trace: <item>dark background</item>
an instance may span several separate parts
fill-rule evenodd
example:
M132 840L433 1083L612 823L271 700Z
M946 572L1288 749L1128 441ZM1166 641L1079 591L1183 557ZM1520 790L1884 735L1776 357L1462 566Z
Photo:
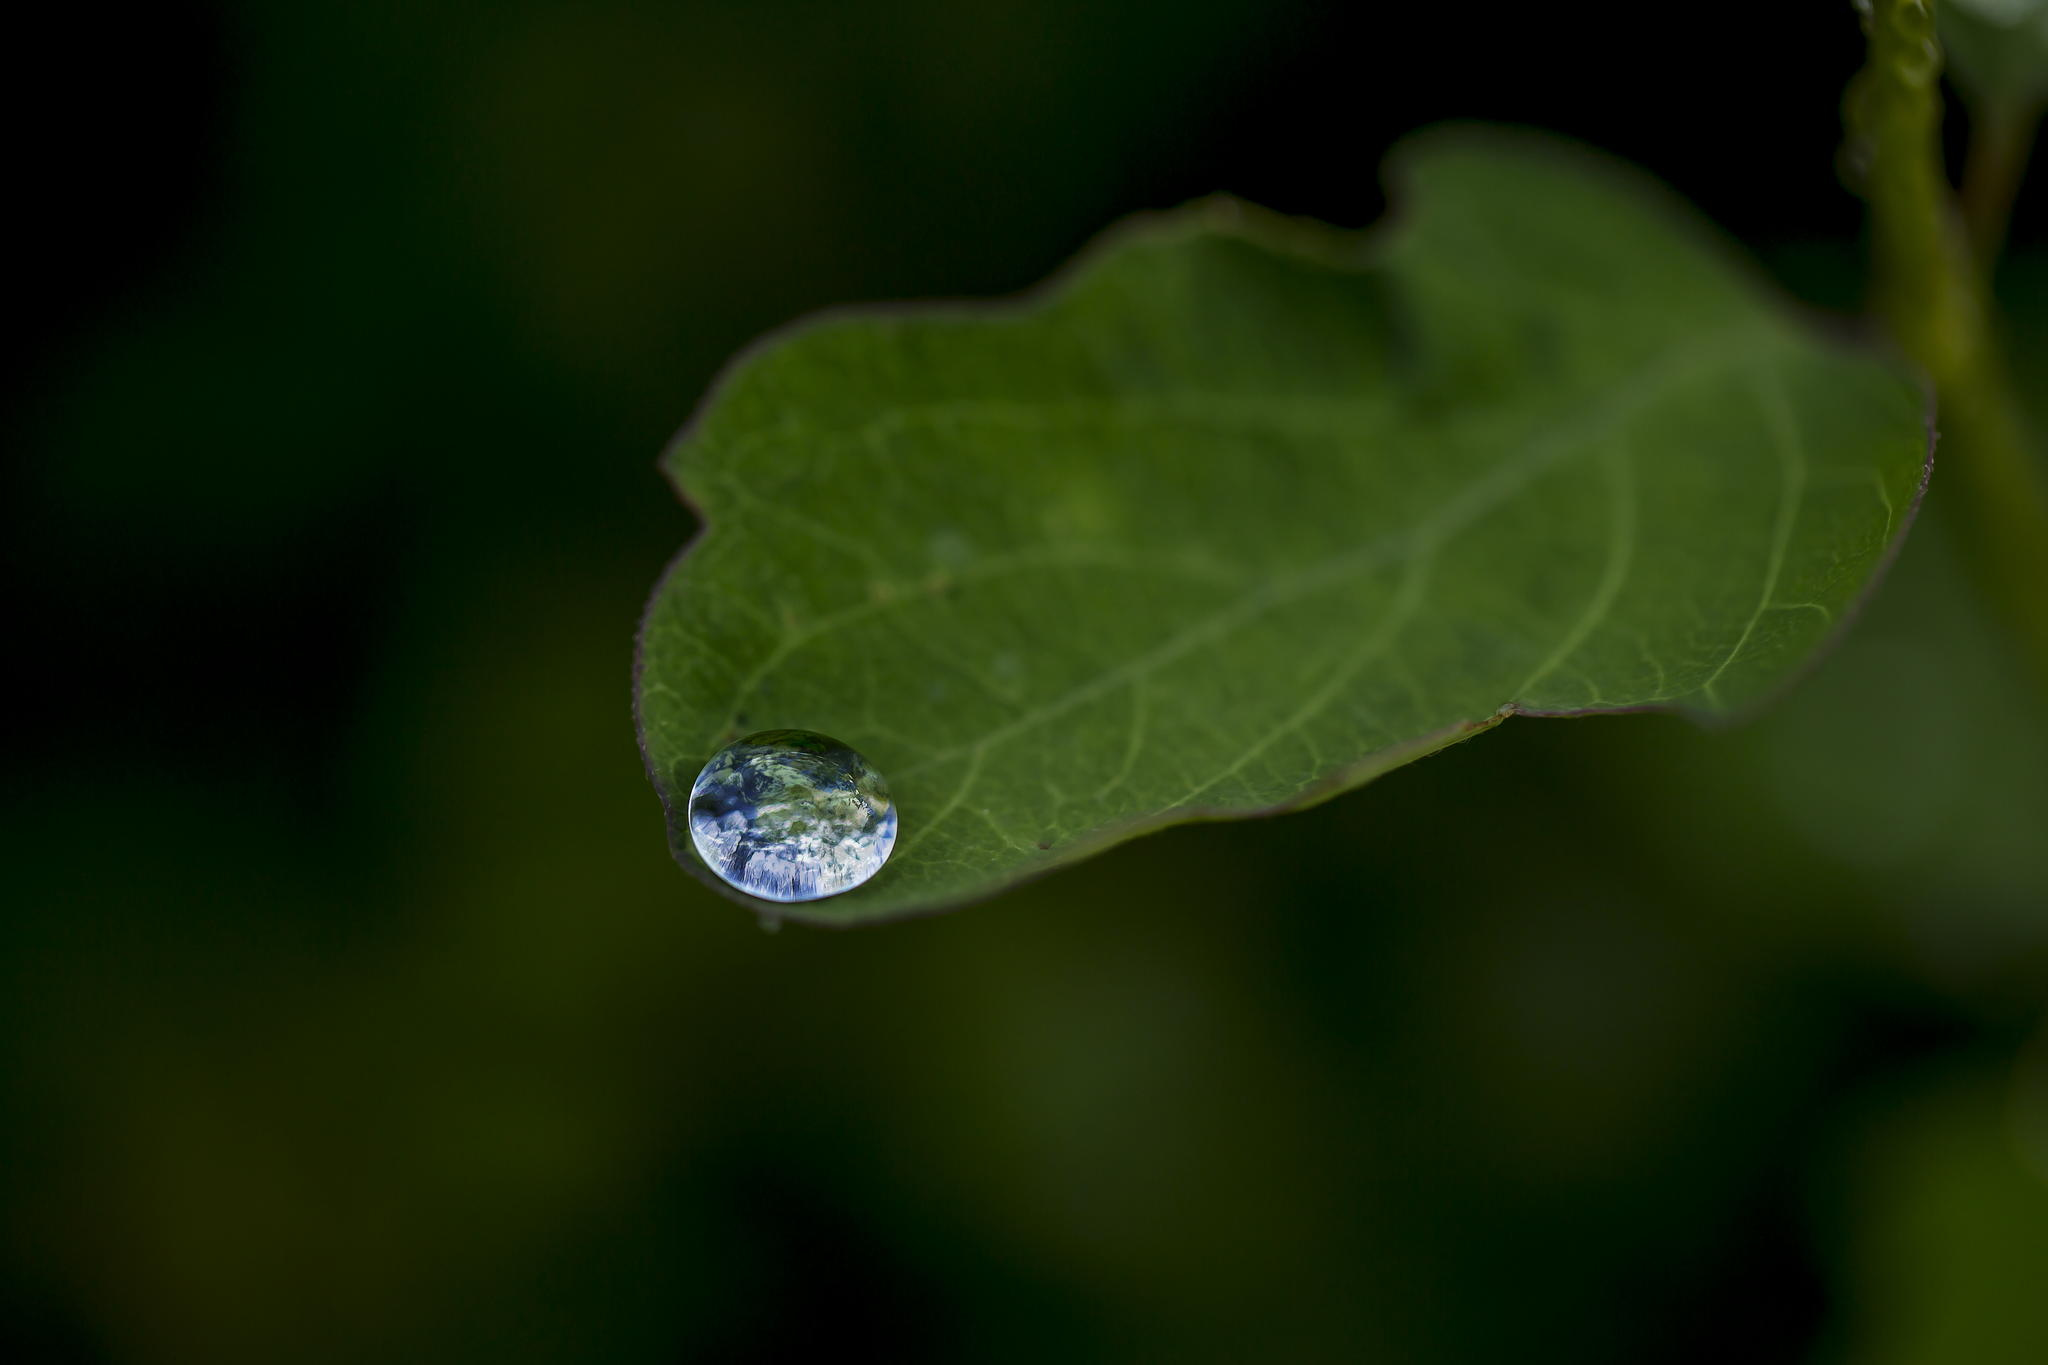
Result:
M1302 816L1164 833L961 914L867 931L767 933L671 865L629 728L630 639L645 591L690 528L653 464L723 358L765 328L834 302L1017 291L1119 215L1225 189L1284 210L1364 225L1383 211L1373 167L1403 131L1452 116L1558 128L1639 161L1744 240L1791 292L1830 308L1858 302L1860 209L1833 176L1839 93L1861 54L1851 6L1376 6L1211 0L629 4L622 0L318 0L237 6L172 2L42 10L9 41L10 337L1 544L10 706L0 819L0 1357L31 1362L1037 1360L2039 1362L2048 1349L2048 725L1954 568L1940 482L1894 577L1845 646L1763 723L1717 735L1665 718L1517 723ZM2036 177L2002 281L2023 389L2037 394L2048 332L2048 216Z

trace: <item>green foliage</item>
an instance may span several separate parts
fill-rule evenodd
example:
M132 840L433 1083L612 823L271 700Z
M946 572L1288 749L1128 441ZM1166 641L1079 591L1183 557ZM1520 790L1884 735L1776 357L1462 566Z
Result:
M839 924L945 907L1171 822L1294 808L1351 787L1519 713L1572 714L1658 707L1726 717L1782 686L1844 620L1907 524L1928 458L1923 393L1884 361L1796 326L1685 210L1629 171L1552 140L1488 130L1425 134L1394 157L1399 222L1362 240L1219 201L1119 231L1043 297L1018 307L846 316L804 327L741 363L670 457L673 475L708 527L656 593L644 625L639 700L645 754L686 866L680 799L707 755L741 731L771 727L817 728L861 747L893 785L904 825L894 862L866 888L796 912Z
M1940 38L1956 81L1974 98L2034 103L2048 97L2048 0L1949 0L1937 9Z

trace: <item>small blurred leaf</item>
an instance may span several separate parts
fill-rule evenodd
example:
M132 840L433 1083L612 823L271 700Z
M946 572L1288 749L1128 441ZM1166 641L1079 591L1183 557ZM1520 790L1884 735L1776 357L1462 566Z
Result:
M1972 97L2027 105L2048 98L2048 0L1947 0L1936 10L1939 32L1953 79Z
M1114 232L1048 293L1021 306L849 315L804 326L743 360L669 457L672 474L705 515L706 532L658 589L644 624L638 698L644 748L680 861L693 868L682 804L702 761L737 732L783 726L824 730L864 750L894 786L903 828L894 860L869 886L793 913L840 924L930 909L978 896L1165 823L1295 808L1359 784L1507 717L1665 706L1723 716L1781 687L1845 618L1911 515L1928 456L1922 391L1884 362L1795 326L1682 207L1628 169L1537 135L1468 130L1423 135L1394 159L1405 212L1385 233L1359 238L1220 201Z

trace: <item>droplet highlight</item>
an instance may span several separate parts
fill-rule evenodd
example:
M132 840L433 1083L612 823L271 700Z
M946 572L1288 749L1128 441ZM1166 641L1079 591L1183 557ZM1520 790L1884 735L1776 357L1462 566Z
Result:
M702 768L690 792L689 821L693 845L706 864L724 881L743 892L765 900L786 903L820 899L849 891L873 877L888 859L896 838L897 814L885 781L860 753L836 739L807 730L769 730L750 735L721 750Z

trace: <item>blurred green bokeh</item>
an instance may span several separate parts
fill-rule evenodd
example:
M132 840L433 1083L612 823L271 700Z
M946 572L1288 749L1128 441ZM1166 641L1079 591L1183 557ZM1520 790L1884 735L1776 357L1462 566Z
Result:
M1367 169L1405 123L1454 112L1553 119L1641 158L1745 233L1791 290L1828 305L1855 302L1854 207L1827 182L1834 98L1856 57L1847 13L1797 27L1772 71L1811 83L1660 159L1655 147L1740 43L1640 73L1596 59L1588 34L1521 21L1462 76L1418 19L1387 32L1306 3L517 3L308 1L210 11L223 96L203 192L154 265L53 339L19 405L4 548L27 673L46 679L6 783L0 961L0 1346L11 1361L916 1360L1827 1361L1937 1365L2048 1360L2048 722L1961 581L1937 478L1920 530L1847 644L1762 723L1711 734L1670 718L1516 723L1300 817L1169 831L965 913L854 934L764 932L673 867L629 731L629 644L642 597L689 528L652 462L722 359L763 329L830 302L1015 290L1043 274L1115 214L1218 187L1359 221L1377 211ZM2048 257L2024 220L2003 285L2023 381L2048 358ZM1756 151L1750 193L1712 168Z

